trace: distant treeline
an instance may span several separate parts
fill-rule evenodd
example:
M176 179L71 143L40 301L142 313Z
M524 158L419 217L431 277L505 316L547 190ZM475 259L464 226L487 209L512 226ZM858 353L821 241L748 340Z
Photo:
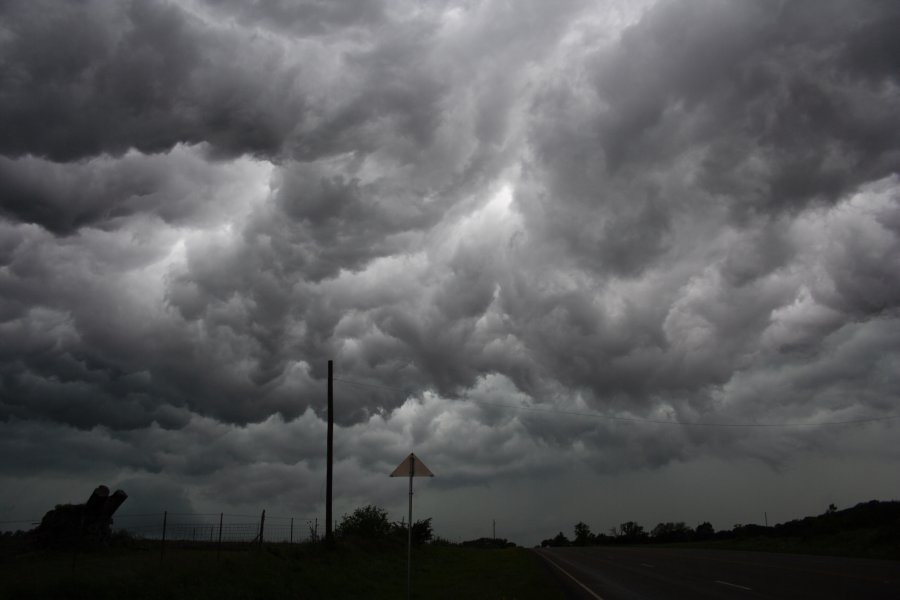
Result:
M649 531L635 521L629 521L611 529L608 534L594 534L586 523L580 522L574 526L574 537L570 540L562 532L541 542L542 547L654 543L677 543L719 540L738 540L750 538L812 538L859 530L878 530L877 542L885 544L900 544L900 502L872 500L840 511L832 503L823 514L790 521L769 527L755 524L735 525L732 529L716 531L709 522L704 522L692 528L683 522L671 522L659 523Z
M484 537L476 539L464 541L459 544L460 546L468 548L493 549L499 549L515 547L515 543L509 541L504 538L491 538Z

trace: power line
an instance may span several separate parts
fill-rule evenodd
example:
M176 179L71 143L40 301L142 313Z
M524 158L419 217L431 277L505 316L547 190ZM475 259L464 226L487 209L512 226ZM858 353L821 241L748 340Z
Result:
M574 411L561 409L518 405L470 398L466 400L475 404L549 414L557 414L583 417L622 422L649 423L654 424L687 427L755 428L780 428L834 426L860 424L900 419L900 415L894 415L835 421L813 422L802 423L798 422L788 423L732 423L710 422L691 422L635 417L629 417L610 415L594 412ZM354 381L335 377L334 381L357 386L375 388L406 394L411 392L399 388L378 384Z

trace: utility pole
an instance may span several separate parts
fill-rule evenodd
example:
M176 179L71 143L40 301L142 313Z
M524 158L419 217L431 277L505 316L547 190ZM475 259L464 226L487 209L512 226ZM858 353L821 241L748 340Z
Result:
M496 539L496 519L492 520L492 539Z
M327 455L326 478L326 528L325 537L327 542L331 542L333 537L332 526L333 521L332 508L333 454L333 360L328 360L328 378L327 417L328 421L327 426Z

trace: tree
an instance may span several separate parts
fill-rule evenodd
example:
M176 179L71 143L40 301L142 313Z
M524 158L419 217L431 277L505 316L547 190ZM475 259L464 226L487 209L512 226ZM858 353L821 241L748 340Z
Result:
M695 536L697 540L707 540L713 538L716 532L710 522L703 522L696 527L695 532Z
M372 539L387 537L391 532L393 527L385 510L372 504L355 509L350 515L344 515L337 528L338 535Z
M679 542L687 541L690 537L691 531L684 522L679 522L675 523L671 522L660 523L651 530L651 535L654 541L662 543Z
M561 531L555 537L546 539L541 541L541 547L556 547L567 546L571 545L570 541L566 537Z
M578 522L574 527L574 533L575 537L574 541L574 545L579 546L583 546L590 545L593 541L594 537L590 530L589 526L583 522Z
M632 520L619 525L619 539L626 543L634 543L646 539L647 535L642 526Z

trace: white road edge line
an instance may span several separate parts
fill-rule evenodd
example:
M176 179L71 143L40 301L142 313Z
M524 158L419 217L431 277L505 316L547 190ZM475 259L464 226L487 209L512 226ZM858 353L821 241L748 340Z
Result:
M545 555L541 554L543 558L552 564L564 574L573 580L577 584L593 597L598 600L603 600L603 598L594 592L589 588L561 567L554 561L549 558Z
M715 582L724 585L741 589L749 591L752 591L752 588L747 587L740 585L735 584L724 581L719 580L715 580Z

